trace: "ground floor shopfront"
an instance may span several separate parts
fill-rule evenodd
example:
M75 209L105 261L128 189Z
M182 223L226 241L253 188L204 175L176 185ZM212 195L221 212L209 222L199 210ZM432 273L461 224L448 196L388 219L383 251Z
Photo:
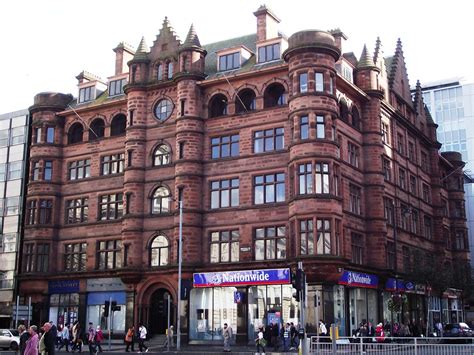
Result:
M291 268L225 271L189 274L183 281L181 300L181 326L184 343L206 343L221 342L224 322L231 326L236 342L243 344L253 342L259 327L274 324L292 323L299 327L301 316L300 304L294 297L296 291L291 285ZM456 290L449 290L439 297L423 285L392 279L383 279L377 275L344 269L333 283L322 284L308 280L306 296L305 325L308 333L315 335L319 319L329 325L333 323L338 327L340 336L354 335L362 322L369 322L374 326L381 322L390 326L396 323L410 324L416 331L416 335L427 334L439 320L443 323L463 321L461 294ZM101 278L48 281L48 293L36 298L33 310L35 325L50 319L60 326L78 321L85 327L90 321L106 330L111 328L115 334L122 334L132 325L145 324L151 334L164 334L168 325L168 314L170 323L176 326L177 312L177 292L173 274L160 277L152 276L142 280L141 288L134 284L124 284L120 278ZM404 299L398 310L389 305L397 295ZM107 318L105 304L109 301L116 307Z

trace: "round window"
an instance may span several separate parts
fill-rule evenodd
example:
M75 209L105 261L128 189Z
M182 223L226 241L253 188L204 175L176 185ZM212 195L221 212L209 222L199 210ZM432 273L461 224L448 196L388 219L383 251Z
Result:
M154 112L155 116L161 121L163 121L170 117L173 110L173 104L170 100L166 99L163 99L159 101L155 107Z

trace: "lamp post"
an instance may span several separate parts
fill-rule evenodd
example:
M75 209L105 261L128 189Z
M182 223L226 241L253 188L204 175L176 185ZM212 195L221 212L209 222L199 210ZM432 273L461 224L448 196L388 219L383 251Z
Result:
M181 290L182 268L182 235L183 213L183 203L181 197L178 202L179 202L179 239L178 244L179 242L178 249L178 279L177 312L177 337L176 348L178 352L180 350L181 340L180 338L181 334L181 322L180 318L181 308Z

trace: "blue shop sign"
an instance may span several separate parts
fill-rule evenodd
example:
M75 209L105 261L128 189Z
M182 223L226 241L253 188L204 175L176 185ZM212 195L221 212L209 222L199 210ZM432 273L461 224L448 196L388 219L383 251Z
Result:
M290 268L286 268L282 269L253 270L237 271L214 272L202 273L193 273L193 283L194 287L219 287L232 286L255 285L290 284Z
M414 292L416 286L414 282L413 282L410 281L405 283L405 288L407 292Z
M60 294L75 293L79 292L79 280L55 280L53 281L49 281L48 284L48 288L49 294Z
M388 278L385 285L385 289L388 291L397 291L401 292L405 291L405 282L401 280L398 280L394 278Z
M378 287L378 277L375 275L362 273L351 271L344 271L342 275L339 280L339 284L345 285L353 287L376 288Z

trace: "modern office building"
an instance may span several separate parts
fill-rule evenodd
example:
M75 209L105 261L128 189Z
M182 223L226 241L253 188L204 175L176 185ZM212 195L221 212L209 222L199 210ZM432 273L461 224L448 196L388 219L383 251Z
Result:
M35 321L53 320L61 324L77 320L107 326L104 302L115 301L113 331L123 333L129 324L145 323L153 333L165 333L168 295L172 297L172 321L176 325L178 301L182 331L188 342L221 342L224 321L233 328L238 342L253 342L258 325L274 322L299 322L299 303L293 296L291 276L301 260L306 274L308 303L306 325L313 332L318 318L339 325L341 334L350 335L363 320L413 322L421 332L438 319L451 322L462 320L462 287L469 258L465 220L447 212L451 209L464 214L463 163L460 153L440 153L435 124L425 110L420 85L412 99L400 40L392 57L385 59L378 39L373 53L364 48L360 59L344 51L345 34L339 30L298 32L287 38L277 30L279 18L263 5L255 12L257 33L202 46L192 25L184 41L180 41L166 19L150 49L142 38L136 50L123 43L116 47L115 73L105 81L85 71L79 73L77 98L61 93L38 93L30 110L33 126L20 295L32 297ZM181 264L183 281L180 295L177 286Z
M469 244L471 253L471 268L474 269L474 155L474 84L463 82L461 78L453 78L455 79L446 80L425 84L422 89L424 101L428 108L432 117L438 126L437 131L437 136L439 141L442 145L441 151L460 151L466 164L465 168L465 185L464 183L466 206L466 215L468 227ZM471 307L470 320L474 321L474 303Z
M24 176L26 164L29 118L28 109L0 115L0 241L0 328L7 328L11 326L14 309L16 303L14 290L16 285L17 269L19 265L17 254L20 250L21 216L24 186L25 181Z

